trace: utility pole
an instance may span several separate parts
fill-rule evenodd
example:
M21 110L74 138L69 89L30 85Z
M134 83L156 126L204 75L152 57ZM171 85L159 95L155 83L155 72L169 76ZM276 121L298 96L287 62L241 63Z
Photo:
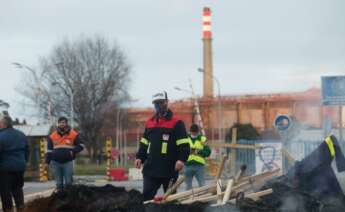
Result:
M197 117L198 125L200 126L202 135L205 135L205 130L203 124L201 115L200 110L199 104L192 85L191 79L189 77L189 84L192 94L192 95L194 99L194 107L196 111L197 115Z
M220 82L219 81L214 75L211 75L210 78L214 80L216 82L218 90L218 99L217 97L218 103L218 139L220 140L224 140L223 137L223 120L221 112L222 111L221 98ZM205 75L209 75L204 69L200 68L197 68L198 72L203 73Z

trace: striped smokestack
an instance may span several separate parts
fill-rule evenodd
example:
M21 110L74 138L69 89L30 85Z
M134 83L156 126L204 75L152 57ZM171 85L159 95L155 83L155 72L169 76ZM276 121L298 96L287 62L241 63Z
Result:
M203 10L203 63L203 68L204 72L203 77L203 96L206 97L213 97L213 73L212 52L212 42L211 21L211 12L210 8L206 7Z

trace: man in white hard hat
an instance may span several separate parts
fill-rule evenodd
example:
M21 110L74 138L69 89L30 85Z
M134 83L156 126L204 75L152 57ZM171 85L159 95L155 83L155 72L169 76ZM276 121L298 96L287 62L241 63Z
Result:
M166 191L170 182L175 182L178 176L178 172L182 170L190 152L189 142L184 122L176 118L168 107L168 98L167 93L164 91L153 95L152 100L155 110L154 115L145 122L145 130L140 142L138 153L137 152L135 163L137 168L141 168L143 164L143 190L144 200L149 200L153 199L158 189L159 189L162 184L164 191Z

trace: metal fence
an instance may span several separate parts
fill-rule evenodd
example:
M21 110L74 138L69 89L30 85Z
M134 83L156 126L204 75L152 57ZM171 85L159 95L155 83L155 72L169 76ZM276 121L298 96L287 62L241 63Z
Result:
M226 150L229 160L231 157L231 152L232 154L235 150L236 152L236 170L239 170L242 164L246 164L247 166L247 168L246 173L250 175L254 174L255 172L255 150L249 149L236 149L226 148ZM255 140L246 140L242 139L237 141L237 144L240 144L253 145L255 144L259 141Z
M292 155L295 160L301 160L308 155L319 146L322 142L322 140L309 141L307 140L289 141L284 143L280 140L238 140L237 143L240 144L254 145L254 144L277 143L281 143L283 148L284 148ZM231 153L236 151L236 170L239 170L242 164L247 164L247 169L246 173L249 175L256 174L256 163L258 159L255 150L249 149L235 149L227 148L226 150L229 160L231 157ZM286 158L282 158L282 164L284 172L292 166ZM279 153L281 158L281 151L277 149L277 156Z

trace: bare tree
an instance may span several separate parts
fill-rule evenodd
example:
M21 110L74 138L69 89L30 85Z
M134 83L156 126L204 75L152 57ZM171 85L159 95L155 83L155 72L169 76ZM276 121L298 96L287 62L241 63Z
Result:
M49 56L40 59L39 65L40 75L40 82L30 81L26 82L26 87L31 88L22 93L36 103L46 116L50 113L56 116L66 115L72 118L71 123L76 122L90 156L96 156L98 152L101 135L101 130L104 125L107 112L110 108L116 108L122 103L129 99L128 88L130 81L130 65L124 53L116 43L111 44L99 35L91 38L84 37L71 41L66 39L57 45L55 47ZM40 91L41 98L37 98L37 90ZM46 107L49 103L52 107Z

